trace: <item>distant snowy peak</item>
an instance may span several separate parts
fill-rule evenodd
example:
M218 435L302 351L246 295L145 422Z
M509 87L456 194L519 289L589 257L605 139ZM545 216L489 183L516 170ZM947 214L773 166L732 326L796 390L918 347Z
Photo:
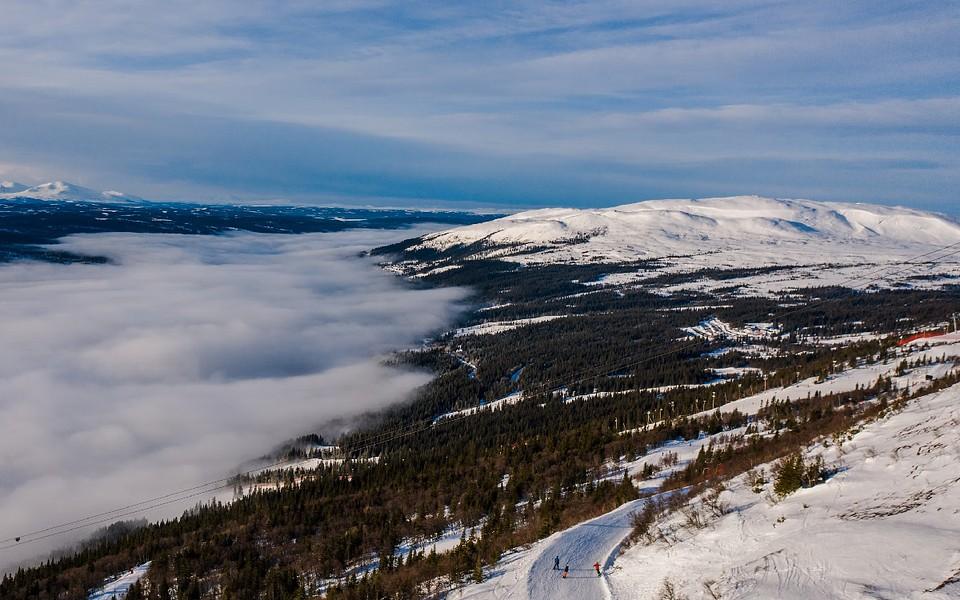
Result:
M8 181L0 181L0 193L11 193L20 192L29 188L27 186L16 182Z
M442 251L467 248L477 256L493 256L525 262L584 261L616 262L646 258L699 254L747 247L764 248L772 255L778 253L770 246L780 246L810 254L833 248L866 252L871 248L906 249L960 242L960 223L937 214L904 208L852 203L839 203L765 198L756 196L649 201L603 209L545 209L523 212L499 219L428 235L409 250L426 249Z
M82 201L97 202L142 202L141 198L114 191L105 191L101 192L63 181L56 181L45 183L30 187L14 182L0 182L0 199L28 198L38 200Z

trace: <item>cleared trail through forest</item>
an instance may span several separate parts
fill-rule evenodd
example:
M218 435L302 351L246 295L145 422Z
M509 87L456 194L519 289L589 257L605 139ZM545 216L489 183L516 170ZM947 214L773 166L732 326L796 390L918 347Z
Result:
M631 513L640 509L647 500L641 499L629 502L610 512L575 526L562 532L548 543L531 564L527 579L527 597L532 600L545 599L565 599L576 600L610 598L609 590L603 577L598 577L592 564L600 562L602 572L612 566L621 543L631 530ZM562 571L552 571L554 557L560 556L560 569L569 564L570 570L567 580L561 577Z
M456 600L478 599L506 600L598 600L611 598L605 572L612 567L621 543L631 530L631 513L642 508L647 499L639 499L627 503L610 512L552 535L521 551L505 555L485 582L458 590L447 597ZM594 562L600 562L603 576L598 578L593 567ZM567 579L562 579L562 569L567 563L571 568ZM560 570L554 570L554 558L560 555Z

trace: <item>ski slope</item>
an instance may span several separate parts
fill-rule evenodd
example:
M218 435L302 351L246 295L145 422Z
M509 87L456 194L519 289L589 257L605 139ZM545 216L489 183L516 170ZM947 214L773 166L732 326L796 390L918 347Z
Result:
M149 568L150 561L137 566L130 570L122 573L114 579L106 583L101 587L91 592L88 596L88 600L123 600L126 596L129 588L146 574Z
M467 416L476 414L482 411L494 411L502 409L503 407L518 403L523 400L524 396L523 391L517 391L496 400L480 405L451 412L445 413L434 418L433 423L435 424L444 420L454 418Z
M459 600L474 599L517 600L580 600L609 598L606 577L597 577L592 565L598 561L604 574L612 565L622 541L631 529L631 513L639 509L646 500L641 499L627 503L611 512L552 535L519 552L509 555L488 574L488 580L480 584L471 585L451 593L447 598ZM554 557L560 555L560 569L569 564L570 572L568 579L561 578L561 571L553 571Z
M943 599L960 597L960 385L910 401L901 412L894 412L854 432L839 446L831 439L807 450L806 458L819 456L838 473L827 481L776 500L769 481L757 494L745 475L730 481L720 498L729 507L726 515L710 519L702 530L684 524L684 516L676 513L658 525L667 540L637 545L625 551L609 574L612 598L659 598L669 583L678 597L739 599L778 598L787 600L876 598L905 599Z
M704 541L691 541L692 552L700 552L690 560L677 559L683 568L674 568L674 553L670 546L649 550L657 556L656 564L667 573L658 579L648 569L651 558L635 547L618 559L620 544L631 529L630 514L643 506L645 498L625 504L611 512L558 533L506 555L487 574L487 581L450 592L449 599L485 598L521 600L603 598L659 598L666 580L674 584L679 575L700 573L699 563L711 561L711 554L700 547L712 542L711 552L721 552L732 561L745 541L731 532L730 538L713 542L709 531L702 533ZM833 511L838 498L847 498L849 506L842 520L860 521L858 510L870 505L879 512L900 510L884 499L900 494L908 505L943 491L951 512L948 516L960 531L960 436L960 385L914 401L903 413L888 418L893 426L869 425L839 452L825 444L810 452L823 454L825 462L840 472L828 485L857 480L855 468L872 473L860 487L848 492L821 495ZM960 347L951 333L940 346L915 348L885 362L849 369L818 385L812 378L784 388L773 389L723 406L720 411L740 410L751 415L764 403L775 397L799 399L817 392L844 391L872 384L880 375L889 376L899 388L925 385L930 377L938 379L955 370ZM869 596L846 593L846 585L823 582L830 577L840 578L842 574L823 572L822 578L791 595L789 582L806 577L817 568L818 544L841 548L845 543L844 536L829 533L842 527L832 523L805 551L814 565L802 572L776 551L737 571L748 583L732 581L721 598L856 598ZM642 491L655 492L667 474L685 467L706 445L722 444L746 431L744 427L697 439L670 441L649 451L637 460L610 463L611 477L637 476L646 464L662 465L668 454L676 462L649 479L635 483ZM779 527L780 512L758 516L745 515L729 527L741 531L756 527L759 536ZM753 493L742 477L733 481L725 498L731 506L749 506L767 497ZM960 587L960 551L943 548L951 532L929 532L943 556L955 556L957 580ZM928 451L947 453L951 459L935 458L936 471L922 458L898 465L905 448L913 448L911 456L921 456ZM723 573L716 573L716 578L704 578L684 589L685 598L709 597L703 584L717 582ZM917 539L907 540L907 548L924 556L928 551L915 547L925 543L924 525L907 528ZM924 357L942 362L916 367L896 376L896 366L907 356L911 361ZM858 556L841 553L837 563L848 561L850 574L868 568L858 564ZM554 557L560 555L562 567L569 563L571 576L565 581L552 569ZM898 565L904 556L876 557L877 564ZM889 546L875 536L867 535L862 545ZM900 477L913 478L915 491L903 491ZM763 568L771 570L754 583L751 573ZM898 541L899 530L895 527L881 534ZM593 575L592 563L601 562L603 577ZM807 498L816 488L796 494ZM938 442L947 430L951 434L942 444ZM877 597L907 598L911 595L893 595ZM750 525L756 517L761 525ZM793 517L806 520L804 513ZM878 435L871 428L883 429Z
M491 321L471 326L456 329L453 334L455 338L470 335L482 335L495 334L516 329L525 326L569 317L569 315L546 315L544 316L508 321Z
M488 598L498 600L537 600L541 599L572 600L610 597L607 576L615 564L622 542L632 529L631 515L651 499L658 499L662 495L654 495L626 503L612 511L554 534L523 549L506 554L497 565L486 574L487 580L480 584L472 584L452 592L447 597L452 600ZM700 449L713 443L721 443L724 437L744 432L740 429L709 436L705 435L695 440L672 441L652 449L638 460L611 465L610 474L602 479L619 480L625 470L631 477L642 471L644 464L659 464L666 454L674 455L676 462L672 467L664 468L651 479L636 483L645 492L656 492L668 474L683 468L696 457ZM561 572L552 570L555 556L561 557L560 569L569 564L571 574L565 581L561 576ZM602 577L597 577L592 566L596 562L600 562Z
M911 401L904 410L857 429L838 447L832 440L816 445L805 453L808 459L819 455L837 474L826 482L778 500L772 495L772 464L763 466L769 481L758 494L744 475L730 481L720 497L730 511L703 529L691 529L680 514L668 517L660 526L671 543L637 544L620 555L621 542L631 529L630 518L647 500L637 500L507 555L486 574L487 581L452 591L447 597L454 600L477 599L511 600L662 599L667 582L684 598L779 598L787 599L928 598L936 600L960 597L960 452L960 385ZM643 460L652 460L665 452L680 451L680 467L710 441L705 439L667 444ZM568 580L552 569L555 555L571 568ZM593 575L592 563L601 562L603 577Z

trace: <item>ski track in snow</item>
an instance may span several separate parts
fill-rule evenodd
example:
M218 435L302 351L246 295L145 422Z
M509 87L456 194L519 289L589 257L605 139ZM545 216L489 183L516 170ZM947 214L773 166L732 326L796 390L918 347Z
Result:
M524 549L508 552L487 575L487 581L453 591L447 597L451 600L481 599L506 600L573 600L611 598L607 578L613 568L622 542L631 529L631 514L639 510L652 498L661 498L662 493L626 503L609 512L538 541ZM619 480L625 470L631 476L641 471L646 463L658 464L666 454L675 454L678 462L672 467L663 469L654 478L637 483L641 490L654 491L668 474L685 467L688 462L695 459L701 448L722 436L743 433L744 427L695 440L671 441L651 450L639 460L615 464L609 475L600 479ZM570 576L565 580L561 577L562 571L552 570L555 556L561 556L560 569L569 564ZM592 565L596 562L600 562L603 577L597 577Z
M646 500L640 499L625 504L615 510L555 534L534 544L530 548L507 555L488 576L488 581L452 592L447 598L459 600L487 598L496 600L563 599L578 600L610 597L605 577L597 577L592 565L599 562L604 573L609 569L624 537L631 529L630 514L639 509ZM561 571L553 570L554 558L559 554ZM567 579L562 578L562 568L569 563L570 573Z
M121 574L115 579L105 584L100 588L91 592L88 596L88 600L123 600L131 586L145 575L149 568L150 562L147 562Z

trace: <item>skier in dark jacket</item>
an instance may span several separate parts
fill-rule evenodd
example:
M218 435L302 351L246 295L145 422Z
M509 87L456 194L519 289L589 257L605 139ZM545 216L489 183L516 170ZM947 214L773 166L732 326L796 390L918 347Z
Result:
M569 571L569 564L565 565L562 576L562 578L566 579L568 575Z
M553 570L555 570L559 571L560 569L560 558L558 554L555 558L554 563Z

